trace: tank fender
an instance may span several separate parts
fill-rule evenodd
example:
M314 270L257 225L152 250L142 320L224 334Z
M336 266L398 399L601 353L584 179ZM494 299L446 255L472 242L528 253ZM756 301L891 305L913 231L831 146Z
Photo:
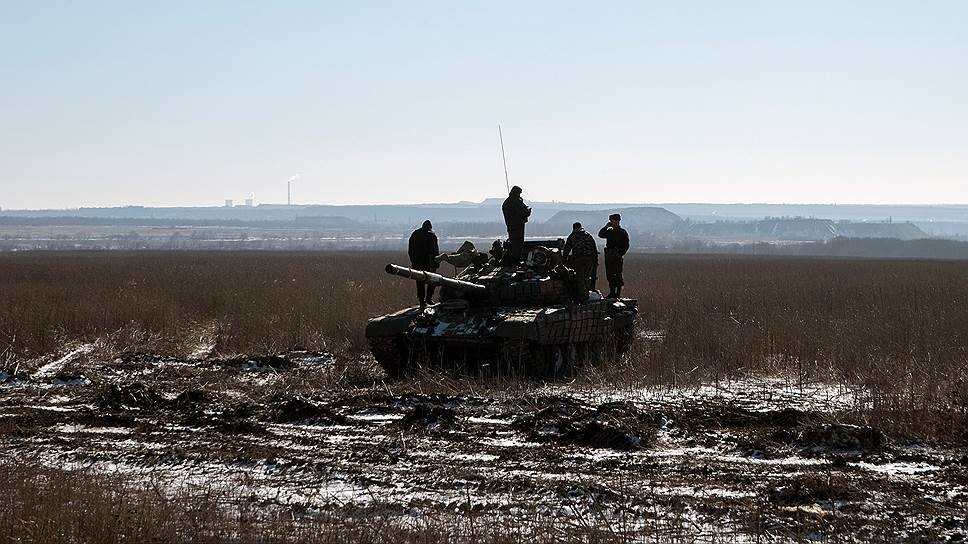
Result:
M419 310L413 309L374 318L368 320L365 331L366 338L393 336L406 333L412 328L415 319L419 314Z
M634 322L636 314L631 312L622 312L612 316L611 320L613 329L618 329L630 325Z

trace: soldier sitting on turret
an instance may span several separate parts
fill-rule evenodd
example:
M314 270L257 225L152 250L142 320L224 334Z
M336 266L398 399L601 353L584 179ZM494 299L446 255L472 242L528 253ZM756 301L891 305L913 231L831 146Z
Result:
M495 265L499 265L503 258L504 252L504 246L500 240L495 240L492 244L491 248L489 252L490 257L489 264Z
M438 255L435 259L437 263L446 262L450 263L456 268L462 269L471 266L481 266L487 263L487 255L478 251L473 243L469 241L465 241L454 253L445 253Z
M568 237L563 250L565 264L576 272L578 283L583 301L587 299L590 281L594 274L593 268L597 263L597 247L593 237L585 231L581 223L575 222L573 226L573 231Z

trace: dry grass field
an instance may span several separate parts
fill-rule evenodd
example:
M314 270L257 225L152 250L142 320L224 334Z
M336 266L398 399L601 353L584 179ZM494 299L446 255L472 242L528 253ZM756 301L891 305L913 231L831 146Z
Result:
M383 273L383 264L406 259L395 253L134 253L0 253L0 465L0 539L39 542L125 541L508 542L728 540L950 538L968 534L968 319L968 262L633 255L626 261L626 295L640 299L639 335L629 356L616 365L583 367L569 383L493 382L424 372L399 381L386 381L367 353L362 333L366 319L413 303L412 283Z
M682 384L754 374L793 373L805 381L824 379L863 385L882 397L878 400L928 412L939 405L961 399L968 374L968 262L825 259L779 257L631 256L626 265L627 295L640 299L640 330L662 335L661 343L643 342L622 369L599 369L594 378L658 384ZM97 343L100 349L113 353L143 351L185 357L207 343L216 355L268 355L294 350L327 351L349 361L366 353L363 326L367 318L413 304L412 284L382 272L385 262L405 262L405 255L392 253L224 253L210 252L56 253L0 254L0 361L37 357L62 351L75 342Z

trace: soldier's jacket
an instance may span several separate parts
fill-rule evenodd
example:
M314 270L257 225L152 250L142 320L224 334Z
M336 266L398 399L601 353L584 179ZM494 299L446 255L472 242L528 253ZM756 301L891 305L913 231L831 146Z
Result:
M430 229L421 228L414 231L410 237L408 247L408 254L413 267L420 270L437 270L437 265L435 258L439 254L438 239L434 232Z
M571 257L573 258L594 257L598 254L597 246L593 237L583 229L571 233L567 239L563 251L565 258Z
M607 224L599 231L598 236L606 240L606 255L623 256L628 252L630 245L628 232L622 227L615 227Z
M522 226L529 221L528 220L532 210L526 205L520 196L508 196L505 200L502 206L502 210L507 227Z

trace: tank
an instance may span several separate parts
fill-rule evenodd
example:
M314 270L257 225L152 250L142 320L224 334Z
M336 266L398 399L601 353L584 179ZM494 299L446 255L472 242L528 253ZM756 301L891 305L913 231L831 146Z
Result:
M424 307L413 307L370 319L367 324L365 334L374 357L390 377L399 377L413 367L426 366L450 369L463 373L498 375L520 375L559 378L567 374L578 362L616 359L627 351L634 336L637 301L629 298L605 299L596 291L581 293L574 271L561 264L562 240L525 242L526 262L511 266L488 263L480 259L452 277L391 264L386 265L386 273L440 287L440 302Z

